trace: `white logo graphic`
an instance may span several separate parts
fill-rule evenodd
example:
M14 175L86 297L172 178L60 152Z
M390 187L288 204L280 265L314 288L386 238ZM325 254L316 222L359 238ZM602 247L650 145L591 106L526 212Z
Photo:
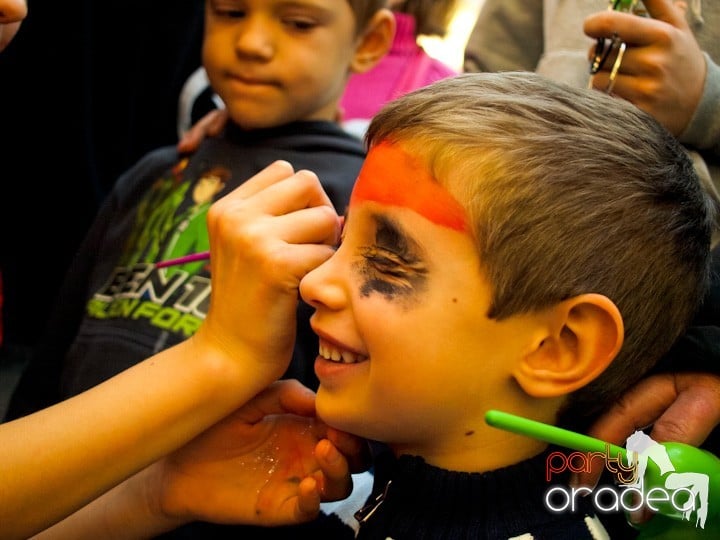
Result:
M676 509L683 513L683 519L690 521L692 511L696 511L696 526L704 528L708 510L709 476L701 473L689 472L677 473L671 461L667 452L666 448L641 431L637 431L628 438L626 444L630 464L635 463L637 469L636 482L625 486L636 488L643 492L643 481L648 461L649 460L657 465L664 480L665 493L681 490L687 493L688 499L685 504ZM649 489L648 494L654 490L663 488L656 487ZM673 496L673 501L677 500Z
M613 474L618 485L601 487L594 491L587 487L554 486L546 491L544 501L547 509L557 513L569 511L574 512L578 509L577 497L592 495L592 501L595 509L601 512L634 512L645 506L651 510L688 521L695 513L695 527L704 528L708 512L709 486L710 482L709 475L695 472L677 472L666 447L641 431L637 431L626 440L627 464L620 455L611 456L610 445L606 445L604 452L573 452L568 455L557 451L549 454L546 461L546 480L550 481L553 475L567 471L575 473L591 472L593 460L602 460L606 469ZM648 471L648 462L653 463L659 472L654 468Z

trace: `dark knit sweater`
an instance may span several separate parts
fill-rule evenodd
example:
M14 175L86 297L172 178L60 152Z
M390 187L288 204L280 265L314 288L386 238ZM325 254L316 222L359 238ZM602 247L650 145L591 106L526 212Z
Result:
M385 496L365 523L361 524L358 539L422 540L483 539L495 540L517 537L540 539L570 539L575 540L601 538L593 535L586 521L591 521L602 530L599 521L595 518L589 501L582 500L576 513L553 513L546 509L543 501L546 491L552 486L544 479L546 452L531 459L512 466L484 473L453 472L426 464L421 457L402 456L397 460L388 455L378 456L375 468L375 482L371 502L387 488ZM368 515L370 509L366 507L364 514ZM563 482L554 478L553 483Z

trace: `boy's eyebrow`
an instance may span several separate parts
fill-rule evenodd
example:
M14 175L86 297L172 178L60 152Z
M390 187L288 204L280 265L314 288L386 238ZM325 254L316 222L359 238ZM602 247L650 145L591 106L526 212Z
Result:
M309 8L330 14L334 13L334 8L327 5L327 2L321 2L310 0L275 0L275 7L282 8L290 8L294 7L305 8Z
M376 244L395 253L408 261L415 262L419 260L419 254L423 252L419 244L413 237L409 230L402 223L390 216L382 213L373 213L370 218L375 222L376 234Z

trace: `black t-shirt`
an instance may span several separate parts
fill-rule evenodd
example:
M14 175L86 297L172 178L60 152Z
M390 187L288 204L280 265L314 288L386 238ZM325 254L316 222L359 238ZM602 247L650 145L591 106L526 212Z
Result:
M365 155L362 143L331 122L299 122L277 128L244 132L231 123L222 137L208 138L192 156L178 156L174 147L165 147L149 153L119 179L84 241L68 273L46 335L11 400L7 418L20 416L84 391L157 352L190 337L205 316L210 295L210 276L207 262L156 270L153 262L209 249L205 216L209 204L198 204L193 198L193 187L207 172L222 176L225 187L214 197L218 199L277 159L288 160L295 168L315 171L338 212L343 212ZM286 376L296 378L312 388L318 387L312 366L318 351L317 338L309 328L310 307L300 302L298 310L298 337L294 357Z

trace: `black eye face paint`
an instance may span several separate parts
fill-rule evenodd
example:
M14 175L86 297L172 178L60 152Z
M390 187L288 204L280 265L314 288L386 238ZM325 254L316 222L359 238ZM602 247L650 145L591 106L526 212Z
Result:
M428 271L422 260L423 249L394 221L386 216L375 214L371 217L375 223L375 243L361 250L362 260L355 264L355 268L362 278L359 294L363 297L367 297L374 293L380 293L386 300L393 301L414 302L419 300L418 296L426 288Z

